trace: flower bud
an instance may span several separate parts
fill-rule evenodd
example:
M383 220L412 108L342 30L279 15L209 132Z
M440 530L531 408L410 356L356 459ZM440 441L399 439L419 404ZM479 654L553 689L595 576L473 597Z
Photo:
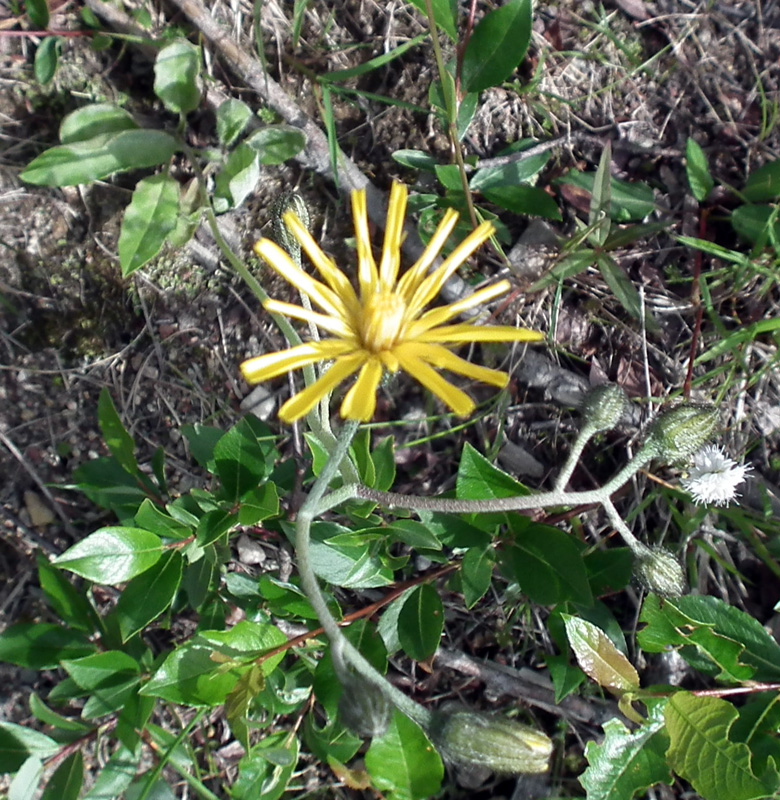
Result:
M686 593L686 583L682 569L677 559L666 549L659 547L653 548L643 548L642 553L635 551L635 563L634 567L636 577L646 589L664 597L678 597Z
M456 766L486 768L499 774L513 775L542 773L547 771L553 742L542 732L504 717L473 711L459 706L449 709L445 708L435 713L430 733L431 739L444 758Z
M644 447L655 457L667 463L673 463L689 459L706 443L711 439L717 422L717 412L713 407L700 405L680 405L661 414L653 421L648 430Z
M614 384L606 384L592 387L585 396L581 405L581 412L586 426L595 433L612 430L617 426L627 409L628 399L623 389Z
M388 729L392 716L393 709L387 699L377 687L357 677L353 676L345 686L338 705L339 717L344 726L356 735L362 738L371 738L383 735Z

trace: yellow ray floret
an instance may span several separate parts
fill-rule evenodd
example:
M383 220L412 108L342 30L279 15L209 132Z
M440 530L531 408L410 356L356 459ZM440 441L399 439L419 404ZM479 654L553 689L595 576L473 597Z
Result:
M502 388L508 383L507 373L472 364L451 352L451 348L474 342L539 342L543 337L539 332L507 326L481 326L468 323L451 323L452 319L507 292L510 283L501 281L457 302L425 311L450 277L493 233L493 226L486 221L469 234L435 270L429 271L459 219L457 213L448 209L420 259L399 278L407 190L396 182L391 190L383 248L379 266L374 258L370 243L365 191L352 192L352 209L358 256L357 292L345 274L326 256L294 213L288 211L283 219L317 271L320 280L306 273L277 245L265 238L255 243L257 255L312 302L314 309L269 299L265 309L313 324L332 337L252 358L241 364L241 372L248 383L258 383L309 365L331 363L318 380L288 400L281 408L278 417L289 424L305 415L340 384L358 373L340 408L342 418L368 422L374 415L377 391L384 372L406 371L458 415L465 416L474 411L474 400L439 374L439 369Z

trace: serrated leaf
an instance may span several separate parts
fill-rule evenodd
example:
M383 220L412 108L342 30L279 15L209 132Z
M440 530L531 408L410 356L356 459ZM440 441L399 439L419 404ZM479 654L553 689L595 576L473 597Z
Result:
M751 202L759 202L771 200L780 196L780 159L766 164L750 174L742 191L744 198Z
M62 762L50 779L42 795L40 800L78 800L83 781L83 758L80 750L76 750Z
M421 728L399 712L395 711L389 729L380 737L374 738L365 757L365 764L375 786L389 800L425 800L435 796L440 788L444 770L441 758Z
M530 41L532 21L532 0L511 0L507 4L488 12L474 29L467 45L463 59L461 78L462 87L465 92L479 92L499 84L508 78L525 57Z
M139 129L101 134L90 139L48 149L29 164L19 177L27 183L49 186L68 186L90 183L127 170L156 166L167 162L178 149L177 141L164 131Z
M619 692L635 690L639 688L640 681L636 670L628 660L615 646L606 634L598 627L583 619L563 614L563 618L569 643L582 670L601 686Z
M265 166L282 164L297 155L306 146L306 136L299 128L285 125L273 125L262 129L256 132L246 140L246 144L259 156L259 162Z
M461 565L461 579L466 607L470 609L484 596L491 584L495 562L492 548L471 548L464 554Z
M118 252L123 277L127 277L147 263L159 253L168 235L176 226L178 217L179 199L179 187L177 182L167 174L160 174L139 181L133 193L131 201L124 214L118 244Z
M639 620L648 626L640 631L637 638L639 644L646 652L662 652L670 647L694 646L699 656L714 666L718 679L739 683L751 679L773 681L780 679L780 647L757 620L750 615L714 597L689 596L661 601L656 595L651 594L646 598ZM690 661L692 656L683 648L681 655Z
M149 569L128 583L118 601L115 610L123 643L142 630L165 611L172 603L181 582L182 574L182 557L178 550L169 550Z
M128 527L106 527L82 540L55 559L53 563L94 582L109 585L114 585L128 581L151 567L160 558L163 548L160 538L152 533L141 529Z
M407 597L398 617L398 633L401 646L410 657L418 661L423 661L435 653L440 641L444 622L444 611L442 602L437 591L428 584L422 584L414 589Z
M695 199L700 203L705 201L714 187L714 181L710 173L706 157L701 147L694 139L689 137L686 144L686 172L688 181Z
M35 52L34 67L34 73L37 81L43 85L47 84L55 75L62 44L60 37L53 36L45 37Z
M252 110L244 103L238 100L230 98L221 103L216 112L217 133L220 143L225 147L231 147L243 131L252 116Z
M55 669L62 660L81 657L94 652L95 647L82 634L52 623L19 623L8 628L0 634L0 662L5 662L36 670Z
M673 780L666 762L665 753L670 739L664 730L663 705L659 704L651 712L647 722L635 731L629 731L619 719L608 720L604 725L604 740L599 744L589 741L585 750L589 766L579 779L587 794L587 800L630 800L637 794L659 783L671 784Z
M457 7L454 0L432 0L431 4L435 23L441 30L445 32L452 42L457 41L457 35L456 24L457 20L456 11ZM411 4L417 8L423 16L426 19L426 5L425 0L410 0Z
M198 49L185 40L178 40L161 49L155 61L154 72L154 92L162 101L168 110L178 114L186 114L197 108L200 103L201 93L198 87L198 77L200 66L200 54Z
M89 140L99 135L117 133L126 130L136 130L138 126L131 114L123 109L110 104L91 104L74 111L67 115L61 122L59 133L61 143L65 145Z
M716 697L697 697L687 692L678 692L669 699L665 709L665 723L671 741L667 754L668 763L675 772L690 782L696 791L708 800L758 800L774 795L780 785L780 778L773 763L758 777L753 771L751 751L745 743L730 741L730 731L738 716L737 710L728 702Z
M137 464L134 453L135 449L135 443L124 426L114 404L108 389L104 387L101 391L98 402L98 423L104 440L110 451L122 468L132 474L138 471Z

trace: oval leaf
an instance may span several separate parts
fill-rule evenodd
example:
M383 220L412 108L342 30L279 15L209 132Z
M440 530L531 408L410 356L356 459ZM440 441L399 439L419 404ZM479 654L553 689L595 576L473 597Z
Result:
M36 51L34 62L34 74L39 83L46 84L53 78L56 71L59 56L61 49L61 39L58 37L51 36L44 39Z
M615 646L603 631L588 621L568 615L562 615L566 629L567 637L582 670L601 686L619 692L633 690L639 688L639 677L635 669L628 660Z
M468 93L481 91L499 84L508 78L524 58L530 42L532 19L532 0L512 0L509 3L488 13L475 28L469 41L464 55L461 79L464 91Z
M709 170L706 157L700 145L693 139L689 138L686 145L686 172L691 191L698 202L704 202L715 185Z
M742 193L749 202L758 202L770 200L780 196L780 160L767 164L752 173L748 178Z
M140 181L134 190L131 202L124 215L118 245L118 250L123 277L127 277L157 255L160 251L168 234L176 227L178 211L178 183L168 175L160 174Z
M260 163L264 165L278 165L297 155L305 146L306 138L303 132L295 127L283 125L274 125L260 130L247 139L247 143L253 150L259 154Z
M199 106L201 96L198 86L198 77L200 65L200 57L199 50L188 42L181 40L172 43L164 48L158 53L154 69L155 76L154 91L168 109L176 114L187 114Z
M444 616L442 602L436 590L428 584L423 584L410 593L399 614L398 625L399 639L402 647L410 657L418 661L425 660L434 654L439 644L443 628Z
M163 547L160 538L152 533L141 529L126 527L109 527L100 530L70 548L66 552L54 559L54 563L96 583L111 585L122 583L131 579L153 566L161 556Z
M110 104L93 104L76 110L65 117L60 126L59 136L62 144L69 144L88 140L100 135L136 129L138 125L130 114L125 110Z

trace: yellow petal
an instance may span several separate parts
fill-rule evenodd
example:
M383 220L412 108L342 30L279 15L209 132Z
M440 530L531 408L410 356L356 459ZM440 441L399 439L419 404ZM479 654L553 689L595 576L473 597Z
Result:
M394 290L398 275L400 264L400 252L407 201L407 190L405 185L398 182L394 182L391 189L386 220L385 234L379 272L380 282L383 288L388 291Z
M404 344L395 348L394 352L402 368L435 395L459 416L466 416L474 410L475 405L469 396L446 380L430 366L419 358L414 345Z
M313 278L296 265L290 257L284 250L269 239L262 239L254 244L254 252L262 258L283 278L308 297L328 314L346 319L348 314L344 304L338 295L329 287Z
M509 378L505 372L476 365L456 355L440 345L430 344L432 345L420 345L419 358L440 369L445 369L473 380L503 388L507 385Z
M456 316L470 309L487 303L504 293L510 288L509 282L504 280L483 288L456 302L426 312L414 323L410 326L409 333L410 338L414 338L422 332L441 325Z
M278 351L251 358L241 364L240 369L243 376L248 383L252 384L264 381L320 361L326 361L354 351L354 347L351 343L338 340L325 340L320 342L305 343L283 351Z
M509 326L482 326L466 323L441 326L412 337L411 331L409 338L421 343L458 344L474 342L537 342L543 340L544 335L537 331Z
M450 208L445 213L436 230L418 261L404 274L399 282L397 291L408 303L421 282L426 276L431 266L440 253L456 224L459 218L458 212Z
M358 260L358 279L361 296L364 299L375 292L378 281L378 274L376 264L373 256L369 231L365 189L352 191L351 202Z
M376 404L376 394L383 371L382 361L375 357L365 363L362 368L357 380L347 394L341 406L340 413L343 418L367 422L371 420L374 415Z
M341 300L347 308L354 312L358 307L358 301L354 289L346 275L340 270L332 260L325 255L319 246L294 212L288 211L283 216L284 222L301 245L310 260L330 288Z
M264 307L268 312L280 314L289 317L312 323L323 330L343 339L352 339L357 345L357 338L351 328L341 318L322 314L290 303L270 299L265 302Z
M291 398L279 410L279 419L286 423L291 423L304 416L339 384L359 369L369 356L364 351L338 358L335 362L320 379Z
M418 314L437 296L444 284L452 275L471 255L475 250L488 240L495 230L493 224L487 221L481 224L459 244L437 269L422 282L415 292L409 304L411 313Z

